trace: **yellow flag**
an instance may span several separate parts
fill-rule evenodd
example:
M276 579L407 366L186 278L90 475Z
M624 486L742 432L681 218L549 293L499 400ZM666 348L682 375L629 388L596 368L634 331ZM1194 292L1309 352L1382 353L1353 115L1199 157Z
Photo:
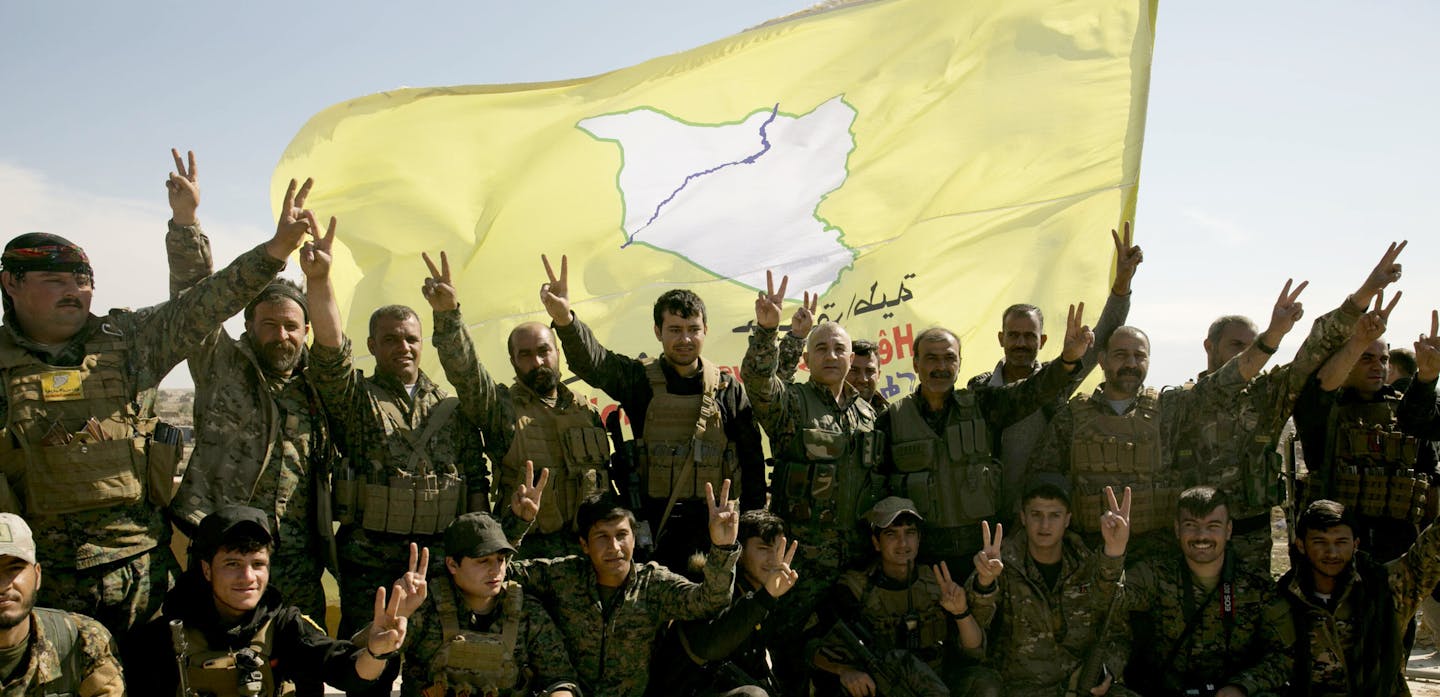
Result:
M630 355L658 355L651 314L652 301L667 288L688 287L701 295L709 310L705 359L738 368L767 268L790 276L789 296L819 292L822 315L879 344L883 390L892 397L913 389L912 338L928 325L947 325L963 338L963 376L989 369L1001 354L994 337L1003 308L1018 301L1038 304L1052 319L1046 358L1058 354L1067 304L1084 300L1092 325L1108 292L1113 252L1110 230L1134 213L1157 0L875 0L847 3L781 20L702 47L598 76L554 83L404 89L363 97L328 108L310 120L286 149L271 185L278 202L290 177L317 179L308 207L339 220L333 275L349 335L362 338L370 311L386 303L410 304L428 321L421 253L446 251L481 360L500 381L511 379L504 337L522 320L548 321L537 292L546 275L539 256L569 254L572 307L610 349ZM434 355L425 356L427 373L442 378Z

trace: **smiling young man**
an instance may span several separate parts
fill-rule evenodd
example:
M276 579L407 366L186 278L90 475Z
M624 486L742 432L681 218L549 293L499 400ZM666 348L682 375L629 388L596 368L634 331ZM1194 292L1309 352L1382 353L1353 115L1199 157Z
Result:
M652 308L654 336L660 345L661 357L637 359L607 350L571 309L568 288L568 258L562 257L560 271L557 276L548 259L543 257L548 279L539 292L572 372L619 403L629 419L635 441L642 511L635 512L656 536L654 558L677 571L684 571L692 554L706 550L704 485L718 488L722 479L734 481L743 510L763 508L766 501L766 470L760 435L745 389L735 377L720 370L719 363L702 358L709 320L702 298L686 289L663 292Z
M190 567L166 598L162 616L146 627L139 649L140 657L129 672L130 695L175 695L183 685L201 694L254 694L264 697L289 694L297 682L324 682L345 690L364 688L381 675L388 663L395 661L406 633L406 618L400 609L406 596L397 585L389 596L379 587L373 594L372 623L358 645L330 638L297 607L285 603L279 591L270 585L272 570L270 562L277 544L269 516L257 508L227 505L205 517L198 527L190 549ZM183 634L183 652L174 637Z

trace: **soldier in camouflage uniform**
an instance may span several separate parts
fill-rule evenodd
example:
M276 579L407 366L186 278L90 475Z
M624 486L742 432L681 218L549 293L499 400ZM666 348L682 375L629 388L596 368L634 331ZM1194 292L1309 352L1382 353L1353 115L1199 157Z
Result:
M1174 465L1184 486L1211 485L1226 492L1234 531L1229 547L1254 570L1268 569L1271 561L1271 508L1282 503L1284 491L1280 481L1281 457L1278 450L1280 435L1307 380L1345 341L1374 296L1390 283L1390 268L1398 251L1392 247L1358 290L1334 310L1316 320L1292 362L1263 372L1246 384L1234 409L1210 411L1187 423L1177 437ZM1204 377L1259 341L1261 351L1274 352L1276 337L1257 335L1258 329L1248 318L1230 314L1211 323L1204 343L1208 364Z
M444 532L445 573L429 587L429 598L409 619L401 697L447 697L461 693L519 697L531 696L576 697L579 691L563 637L541 603L516 582L507 580L507 566L515 552L499 522L486 513L472 512L458 517Z
M739 548L736 542L739 516L725 481L717 501L707 485L709 527L712 546L705 561L703 584L692 583L655 562L637 564L632 561L634 516L607 493L584 501L577 514L582 555L555 559L514 561L509 567L515 579L528 593L539 599L552 614L563 635L585 697L641 697L646 691L655 639L660 628L671 621L710 617L729 605Z
M487 474L476 419L486 416L483 396L491 387L478 362L461 318L446 258L442 255L443 272L435 268L422 290L434 313L435 343L446 376L460 397L451 397L418 367L423 344L420 320L411 308L395 305L380 308L371 315L367 346L376 359L375 373L368 377L354 367L351 344L343 330L329 275L334 227L322 238L304 246L300 255L314 317L314 337L307 374L331 416L336 442L346 459L333 475L334 512L341 525L337 536L341 613L340 636L349 636L371 618L369 591L402 575L407 545L437 546L444 530L461 512L489 510Z
M0 593L14 598L0 614L0 694L18 697L49 695L74 695L78 697L123 697L126 693L122 670L111 634L96 621L83 615L34 606L41 575L32 532L23 519L11 513L0 513Z
M1076 533L1067 530L1071 518L1069 498L1062 488L1050 483L1039 483L1026 492L1021 501L1023 535L1004 538L1003 527L997 525L992 538L989 525L982 525L983 548L976 557L968 591L977 620L986 631L989 662L999 671L1007 694L1017 697L1057 697L1079 681L1082 665L1097 657L1107 676L1100 686L1087 685L1077 693L1088 694L1092 687L1109 689L1101 694L1120 695L1128 693L1113 678L1124 673L1126 641L1115 641L1125 625L1123 618L1114 616L1108 636L1100 636L1123 566L1123 547L1114 554L1092 552ZM1116 513L1124 517L1123 504Z
M845 381L857 390L861 399L868 402L878 416L889 406L889 400L878 390L879 362L874 341L855 338L852 342L852 362ZM777 376L784 381L791 383L805 351L806 338L813 327L813 315L804 315L803 324L796 324L803 319L799 314L792 317L792 325L789 331L782 335L778 352Z
M1266 620L1268 609L1275 598L1275 586L1269 574L1226 551L1232 528L1225 495L1210 487L1195 487L1183 491L1178 500L1175 529L1181 552L1140 562L1125 572L1122 609L1133 612L1131 623L1134 630L1133 648L1126 676L1127 686L1145 695L1214 695L1218 697L1239 697L1282 694L1293 665L1275 624ZM1128 533L1117 545L1122 556Z
M318 394L304 374L308 315L304 292L292 282L280 280L253 292L244 312L246 332L236 340L219 324L209 325L210 333L186 357L196 387L194 407L195 442L186 471L169 509L181 531L192 532L205 515L227 504L251 505L275 515L277 536L283 541L271 563L277 588L307 615L324 618L325 604L321 580L326 560L334 554L330 521L321 519L316 502L327 482L333 454L324 411ZM197 292L193 284L207 274L211 265L209 240L198 228L172 226L166 239L173 297L184 299ZM303 207L312 182L308 180L298 192L291 186L282 209L282 225L319 235L313 215Z
M1408 623L1413 619L1420 600L1440 582L1440 526L1430 525L1400 558L1381 564L1359 549L1355 519L1340 503L1323 499L1310 504L1297 520L1295 566L1280 579L1280 599L1273 602L1265 620L1280 631L1284 650L1294 656L1294 670L1290 682L1291 694L1319 697L1366 696L1388 697L1410 694L1403 674L1407 658L1402 640Z
M541 286L540 295L573 372L618 402L629 419L636 445L635 475L617 483L631 505L639 507L641 538L654 533L654 559L684 574L693 554L706 550L704 483L717 487L722 479L732 479L744 510L763 508L766 502L765 463L759 431L744 387L731 374L721 371L718 363L701 357L708 321L703 301L690 290L672 290L660 295L653 308L654 331L663 351L659 359L629 357L607 350L572 312L568 295L568 259L564 258L558 276L543 256L549 281ZM644 548L651 540L639 539L636 544Z
M28 512L40 542L41 560L49 576L40 593L41 604L91 615L120 637L155 614L179 569L167 543L171 534L162 512L168 500L177 452L165 457L152 437L156 388L166 373L276 275L308 229L305 222L288 215L270 241L240 256L227 268L198 282L185 297L137 311L113 310L105 317L91 315L93 277L89 260L78 246L54 235L33 232L10 241L0 262L4 292L4 325L0 332L0 362L7 378L1 409L6 415L6 434L0 441L0 511ZM194 216L196 197L178 194L175 178L194 186L188 178L172 174L170 234L200 234Z
M1019 497L1025 492L1030 478L1027 471L1031 450L1041 437L1048 422L1096 365L1099 345L1104 345L1115 328L1124 325L1130 308L1132 280L1144 256L1141 248L1133 244L1130 224L1125 222L1123 242L1118 231L1111 230L1116 252L1116 276L1095 328L1095 341L1081 359L1081 366L1071 374L1072 387L1062 391L1062 396L991 436L994 442L992 449L1001 467L998 518L1007 523L1020 514ZM1037 355L1046 343L1043 313L1039 307L1029 304L1015 304L1002 312L1002 330L996 334L1005 355L994 369L972 377L968 383L969 390L978 391L987 386L997 388L1031 377L1043 366Z

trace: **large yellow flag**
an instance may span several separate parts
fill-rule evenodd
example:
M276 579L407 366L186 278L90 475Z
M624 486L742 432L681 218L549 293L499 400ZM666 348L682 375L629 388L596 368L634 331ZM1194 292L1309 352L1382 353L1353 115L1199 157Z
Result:
M312 118L287 147L271 184L276 202L290 177L317 179L309 207L340 219L334 275L349 334L364 337L369 313L382 304L405 303L429 315L419 289L428 272L419 255L447 250L480 357L500 381L510 378L505 333L522 320L548 321L537 293L546 276L539 256L569 254L572 307L611 349L624 353L657 355L650 306L664 289L687 286L703 296L709 311L705 357L727 367L740 365L755 294L769 268L790 276L789 295L820 292L822 314L847 326L853 337L878 340L887 394L913 390L912 337L927 325L947 325L963 338L966 375L989 369L1001 353L993 337L1003 308L1015 302L1035 302L1053 318L1048 354L1058 353L1067 303L1085 300L1092 324L1108 291L1113 250L1109 231L1134 213L1157 0L871 0L802 13L699 48L602 75L555 83L405 89L363 97L331 107ZM430 354L424 366L438 380L438 361Z

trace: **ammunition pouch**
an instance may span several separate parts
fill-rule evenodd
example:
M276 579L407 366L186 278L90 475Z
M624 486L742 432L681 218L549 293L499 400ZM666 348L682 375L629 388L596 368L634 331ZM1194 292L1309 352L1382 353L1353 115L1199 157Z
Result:
M847 434L819 429L803 429L797 438L807 457L782 459L775 465L772 507L789 522L850 526L879 499L881 480L873 474L882 454L883 436L879 432L869 431Z
M519 638L520 618L523 613L523 590L514 582L505 583L504 616L500 634L461 630L458 619L459 610L449 581L436 583L435 600L442 627L443 645L429 663L429 678L440 694L498 695L503 694L526 694L524 689L514 689L522 676L515 659L515 651Z
M334 488L334 506L336 518L343 523L358 523L363 529L394 534L430 535L441 533L461 512L466 490L464 477L454 474L437 474L415 475L398 472L389 477L387 484L374 484L355 477L347 466L337 473Z
M1157 530L1165 530L1173 528L1180 489L1173 487L1143 486L1130 485L1132 490L1132 503L1130 523L1131 535L1137 535ZM1101 532L1101 518L1109 509L1103 490L1095 492L1077 494L1074 498L1074 514L1071 519L1073 524L1081 533L1096 534Z
M919 512L932 527L944 528L967 527L996 515L1000 481L1000 469L991 452L991 436L972 393L963 390L956 393L951 419L939 435L924 421L918 401L911 395L897 404L892 413L893 441L890 450L896 471L888 477L889 490L913 500Z
M1405 521L1418 525L1423 523L1430 508L1429 497L1430 482L1428 475L1409 469L1389 472L1382 466L1359 467L1342 465L1335 474L1336 501L1364 516Z
M167 507L173 497L184 446L178 429L164 422L157 422L147 447L147 497L151 503L161 507Z

